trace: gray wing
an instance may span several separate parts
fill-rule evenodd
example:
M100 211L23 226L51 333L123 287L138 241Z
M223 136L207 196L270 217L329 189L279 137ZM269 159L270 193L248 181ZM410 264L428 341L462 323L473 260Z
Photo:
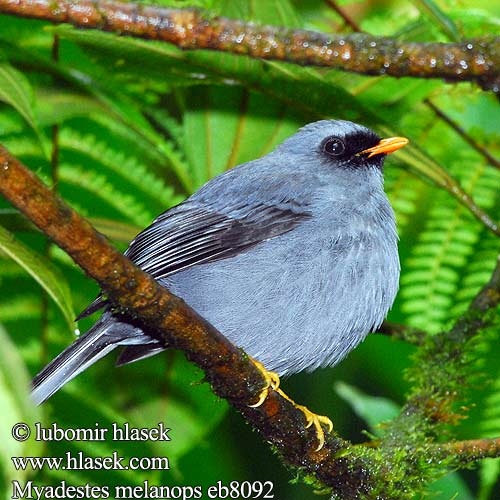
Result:
M196 265L231 257L259 243L289 231L310 216L307 205L299 205L296 201L287 202L282 200L278 205L260 203L244 207L234 207L234 210L222 212L189 200L161 215L132 241L125 255L156 279L162 279L179 271ZM79 316L77 320L87 316L107 305L106 300L99 296Z

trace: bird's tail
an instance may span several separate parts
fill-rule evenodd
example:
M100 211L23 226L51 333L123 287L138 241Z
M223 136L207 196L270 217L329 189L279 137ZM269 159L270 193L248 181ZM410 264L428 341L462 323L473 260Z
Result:
M31 398L38 405L45 401L65 384L116 347L121 344L127 344L148 343L147 339L140 330L126 323L119 322L109 313L105 312L102 317L95 325L60 354L51 362L33 379Z

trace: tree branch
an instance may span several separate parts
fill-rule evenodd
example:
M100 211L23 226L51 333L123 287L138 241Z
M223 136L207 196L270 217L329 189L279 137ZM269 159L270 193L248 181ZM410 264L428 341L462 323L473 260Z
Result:
M464 417L452 411L453 403L462 399L469 384L463 373L468 373L467 367L471 362L471 354L474 350L474 341L478 334L499 320L496 312L500 302L500 253L489 281L478 293L470 305L467 312L458 319L450 330L426 338L419 351L410 375L415 389L403 408L399 417L390 423L388 432L399 430L411 429L413 435L421 433L422 439L436 436L439 426L443 424L454 424ZM447 456L451 466L460 467L464 458L469 462L473 460L470 448L464 445L464 457L460 454L460 447L454 447L454 443L429 446L429 457L438 461ZM455 451L454 456L442 452L447 446ZM500 446L497 451L495 456L500 456Z
M100 0L0 0L0 12L20 16L46 20L58 23L68 23L80 28L92 28L140 38L160 40L172 43L183 49L212 49L264 59L286 61L298 64L324 66L363 74L376 75L386 74L397 77L443 78L450 81L475 81L485 88L500 94L500 36L471 40L458 43L415 43L358 33L346 35L335 35L256 24L222 17L216 17L194 9L169 9L139 4Z
M187 358L203 369L216 394L228 400L281 454L286 462L317 478L323 484L329 486L342 498L355 498L370 490L370 451L356 452L348 442L333 434L328 435L324 446L318 453L316 435L312 428L306 429L303 413L287 400L271 390L263 405L257 408L250 408L249 404L256 402L264 384L262 375L246 355L234 346L212 326L194 311L181 299L173 295L114 248L81 217L52 192L29 170L0 146L0 193L27 216L44 233L68 253L79 266L100 285L111 301L121 311L152 328L171 347L183 350Z

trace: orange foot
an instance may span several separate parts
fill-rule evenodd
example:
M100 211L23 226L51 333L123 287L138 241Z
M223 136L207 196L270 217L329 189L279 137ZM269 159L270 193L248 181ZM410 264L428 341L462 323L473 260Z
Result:
M248 406L254 408L261 406L267 397L270 389L277 390L279 389L280 381L279 375L277 373L267 370L262 363L252 358L250 358L255 365L264 377L266 382L266 386L261 392L258 401L254 404Z
M270 389L274 390L291 403L304 414L306 421L306 429L314 425L318 442L318 446L315 451L319 451L323 448L325 441L325 434L322 425L327 426L327 432L330 433L333 429L333 423L328 417L316 414L311 411L305 406L297 404L285 393L279 388L280 384L280 379L278 374L267 370L261 363L256 360L252 359L253 362L263 375L266 381L266 387L262 390L256 403L248 406L255 408L261 406L267 397Z

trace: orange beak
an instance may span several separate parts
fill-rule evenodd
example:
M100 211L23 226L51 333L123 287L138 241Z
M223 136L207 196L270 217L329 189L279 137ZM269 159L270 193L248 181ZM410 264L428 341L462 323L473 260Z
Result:
M376 145L357 154L369 154L367 158L380 154L389 154L393 152L398 150L408 144L409 140L403 137L393 137L391 138L383 139Z

